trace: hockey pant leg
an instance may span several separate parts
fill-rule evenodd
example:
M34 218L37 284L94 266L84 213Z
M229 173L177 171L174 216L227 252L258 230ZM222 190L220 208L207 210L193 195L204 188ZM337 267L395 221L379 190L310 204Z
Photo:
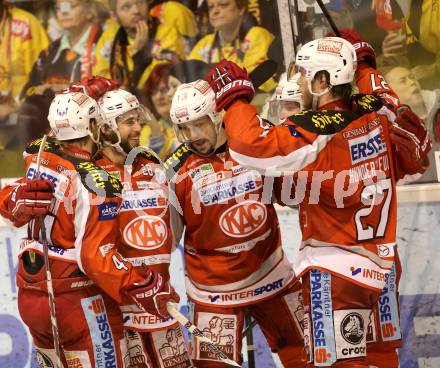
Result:
M259 325L273 353L277 353L281 361L285 367L294 368L302 368L306 366L306 358L305 354L302 327L304 312L303 308L301 284L297 278L289 288L270 299L247 307L251 315Z
M367 289L327 272L313 269L302 275L302 280L304 307L304 338L306 350L308 357L309 367L336 367L365 368L369 366L366 347L367 333L373 308L379 298L379 292Z
M55 293L56 316L62 350L62 358L64 367L74 367L93 368L97 366L119 368L123 367L123 357L126 353L126 343L123 335L122 316L118 304L94 286L83 289L59 294ZM18 299L19 312L24 323L29 327L36 349L37 359L41 367L47 368L55 366L56 357L53 340L48 297L47 293L27 289L19 288Z

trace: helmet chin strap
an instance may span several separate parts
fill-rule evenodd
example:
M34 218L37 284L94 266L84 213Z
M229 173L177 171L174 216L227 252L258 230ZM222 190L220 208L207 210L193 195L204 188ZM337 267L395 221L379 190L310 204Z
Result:
M309 80L308 83L308 89L312 96L312 110L317 110L319 107L319 103L318 105L319 100L319 96L320 97L329 92L330 92L331 86L329 86L322 91L318 93L319 92L313 92L311 82L311 80Z

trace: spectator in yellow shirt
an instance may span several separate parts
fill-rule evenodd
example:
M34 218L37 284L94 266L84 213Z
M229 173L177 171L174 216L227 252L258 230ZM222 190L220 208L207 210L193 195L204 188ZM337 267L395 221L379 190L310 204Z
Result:
M40 23L32 14L20 9L7 6L3 0L0 3L0 110L0 122L17 109L17 100L23 86L27 81L33 65L41 51L47 47L49 43L48 38L44 29Z
M208 8L209 21L215 32L203 37L195 46L187 59L200 60L213 65L223 59L227 59L233 61L239 65L246 68L248 72L253 71L259 64L268 59L268 51L274 37L271 33L264 28L256 25L256 22L248 21L252 18L247 12L248 0L207 0ZM272 78L259 87L266 92L273 90L277 84Z
M118 25L110 28L103 33L98 43L95 51L96 63L93 69L93 74L99 75L117 80L127 89L134 93L144 84L155 65L163 60L176 61L184 57L184 42L178 31L173 27L164 23L159 23L157 19L150 16L146 0L110 0L110 15L117 20Z

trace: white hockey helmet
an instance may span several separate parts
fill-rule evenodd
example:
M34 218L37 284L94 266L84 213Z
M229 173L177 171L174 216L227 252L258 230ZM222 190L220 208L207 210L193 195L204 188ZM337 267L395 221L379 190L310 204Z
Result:
M173 97L170 112L170 116L173 123L174 124L177 137L180 142L187 142L187 138L183 137L178 126L196 120L205 116L208 116L217 127L221 121L219 114L216 111L215 94L207 81L203 80L197 80L190 83L180 85L177 89Z
M281 75L280 80L277 87L276 87L274 95L274 99L280 101L288 101L297 102L300 106L302 110L303 101L299 86L297 83L300 76L299 72L289 79L288 79L286 73Z
M57 94L50 105L48 119L53 132L58 140L63 141L86 137L89 135L93 138L90 130L90 123L93 118L99 123L97 124L102 124L102 115L97 102L90 97L80 92L72 92L63 94Z
M119 130L118 129L117 122L117 118L120 117L127 112L141 107L141 106L136 96L129 92L122 89L117 89L106 92L99 101L99 105L103 113L104 117L104 123L106 124L115 131Z
M302 46L296 56L295 66L296 72L300 71L305 77L308 82L309 90L312 94L317 95L311 91L311 83L316 74L320 71L328 71L330 78L330 87L350 83L353 81L354 76L357 66L357 59L355 50L352 44L348 41L339 37L326 37L311 41ZM294 74L289 69L289 80Z
M271 121L276 124L281 123L284 119L293 114L303 110L303 100L301 92L297 82L300 76L299 72L290 79L287 78L287 73L282 73L281 77L269 104L268 116Z

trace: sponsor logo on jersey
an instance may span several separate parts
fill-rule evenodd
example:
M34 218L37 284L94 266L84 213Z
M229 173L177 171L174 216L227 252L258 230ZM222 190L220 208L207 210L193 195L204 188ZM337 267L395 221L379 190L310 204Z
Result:
M161 218L157 216L146 215L137 217L126 225L123 232L123 237L126 243L138 249L149 250L158 248L164 244L168 236L168 232L166 223Z
M204 205L211 205L224 202L242 195L258 190L262 185L261 176L249 171L248 173L240 175L227 179L202 187L198 190L201 200Z
M84 314L86 318L94 348L95 368L118 368L115 349L115 343L109 323L104 301L101 295L97 295L92 297L82 299L81 302Z
M398 304L396 292L397 293L395 268L393 268L388 277L385 287L381 292L378 304L379 315L380 331L383 341L392 341L401 339L401 333L398 310Z
M263 226L266 221L267 215L266 207L262 203L254 201L243 201L229 208L220 216L219 223L221 230L227 235L233 237L246 237L256 232Z
M332 306L331 285L331 274L312 269L310 273L311 306L312 328L312 334L314 353L314 365L319 367L322 366L329 366L336 361L336 354Z
M225 353L230 360L237 360L237 346L236 342L237 334L237 316L232 314L217 314L202 312L197 312L197 318L199 329L202 330L203 334L213 341L223 353ZM203 342L199 342L197 351L196 352L196 358L206 360L218 360L214 353L212 353L207 344Z
M158 350L161 366L160 368L188 368L192 366L186 347L186 344L183 338L181 327L170 328L151 334L154 341L154 346L161 346Z
M346 131L343 132L343 137L347 139L366 134L369 131L373 129L379 125L381 124L380 118L375 118L373 119L363 126L359 127Z
M384 281L387 279L388 275L389 274L385 273L372 269L367 268L353 267L354 266L350 267L351 275L354 276L358 276L358 275L364 278L380 281Z
M205 175L212 174L214 173L214 169L211 163L205 163L201 165L190 171L190 174L189 174L193 182L195 182L201 177Z
M340 359L352 358L366 355L366 342L367 328L370 317L371 310L367 309L356 309L352 310L334 310L334 321L337 358Z
M387 148L385 142L382 141L382 131L380 127L378 127L367 134L361 137L355 138L348 141L350 152L351 160L352 164L356 164L363 161L371 159L377 156L381 153L386 151Z
M40 178L48 180L53 183L55 192L54 193L55 197L60 200L63 199L65 193L67 188L68 183L68 179L65 175L53 170L43 166L40 166ZM36 164L32 163L27 169L26 178L29 179L34 179L36 175ZM43 160L41 163L44 164Z
M352 312L354 313L347 314L342 321L340 327L342 336L345 340L351 344L358 345L362 341L364 333L365 325L363 318L360 314Z
M213 304L217 301L235 301L250 298L274 291L275 290L280 289L283 285L283 279L280 279L273 282L270 282L265 285L258 287L254 289L242 291L234 293L214 295L209 296L209 298Z
M98 220L103 221L115 219L118 213L118 203L114 202L106 202L99 205L98 204L98 209L99 215Z
M149 197L151 198L135 199L124 199L121 205L120 212L123 212L133 210L141 210L151 208L161 208L166 207L166 197Z
M129 368L135 368L139 367L146 368L153 368L149 358L145 351L142 340L139 333L137 331L129 330L125 330L125 339L127 343L127 351L124 357L124 367Z
M385 245L379 245L377 246L378 250L378 253L379 257L389 257L391 255L391 251L389 247Z
M315 128L325 131L326 127L330 125L339 125L343 123L344 123L344 116L340 113L322 113L316 112L318 113L314 113L311 117L311 120Z

